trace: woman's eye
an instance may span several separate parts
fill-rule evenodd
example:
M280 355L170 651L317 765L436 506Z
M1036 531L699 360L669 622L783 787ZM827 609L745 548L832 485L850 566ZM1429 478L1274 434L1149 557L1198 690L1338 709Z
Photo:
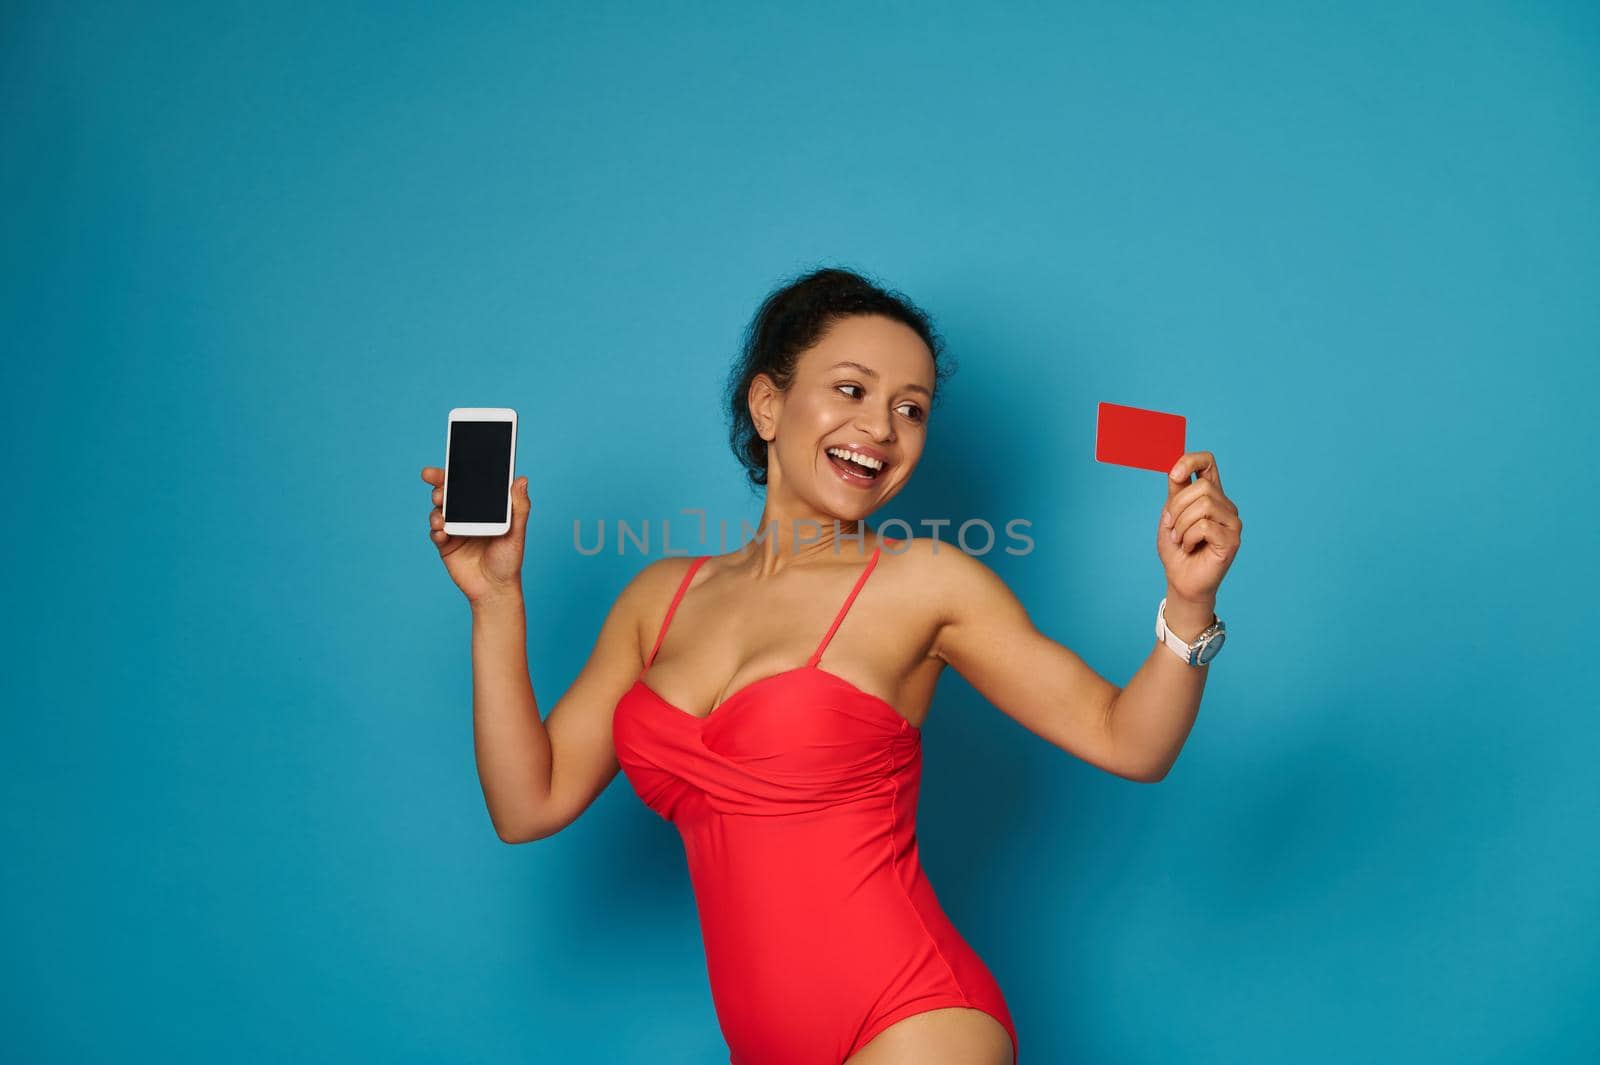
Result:
M924 415L920 407L912 403L908 403L899 408L907 411L906 416L918 422L923 421ZM849 383L834 386L838 389L863 389L860 385ZM858 398L852 394L851 398Z

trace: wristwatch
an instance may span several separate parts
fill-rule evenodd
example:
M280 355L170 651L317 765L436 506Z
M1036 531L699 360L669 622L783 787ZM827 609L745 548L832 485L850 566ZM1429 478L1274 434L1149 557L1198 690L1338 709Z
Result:
M1155 631L1156 637L1189 665L1196 668L1208 664L1221 649L1225 641L1225 626L1219 617L1191 642L1185 642L1168 628L1165 621L1164 611L1167 598L1163 597L1158 607Z

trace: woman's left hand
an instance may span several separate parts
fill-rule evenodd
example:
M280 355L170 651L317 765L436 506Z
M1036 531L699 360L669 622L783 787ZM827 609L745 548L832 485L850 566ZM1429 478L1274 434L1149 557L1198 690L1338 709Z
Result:
M1220 583L1236 555L1241 541L1242 523L1236 505L1224 494L1214 456L1209 452L1185 452L1168 475L1169 494L1161 514L1157 540L1158 554L1165 568L1170 595L1196 603L1213 603ZM1188 482L1192 473L1197 475L1193 483Z

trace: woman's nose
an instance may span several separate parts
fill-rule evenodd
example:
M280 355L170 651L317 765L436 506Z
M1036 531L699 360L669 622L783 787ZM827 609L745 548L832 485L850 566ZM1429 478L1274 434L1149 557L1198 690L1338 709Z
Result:
M892 428L893 424L891 412L887 410L871 410L862 412L859 423L866 432L875 440L885 440L892 439Z

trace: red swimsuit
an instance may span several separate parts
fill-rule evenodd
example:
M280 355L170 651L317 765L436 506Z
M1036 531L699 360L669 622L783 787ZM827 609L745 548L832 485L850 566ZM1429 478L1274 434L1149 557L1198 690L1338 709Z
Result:
M838 1065L893 1023L923 1011L962 1005L995 1016L1018 1046L1014 1024L995 978L946 917L919 863L915 824L921 766L920 733L890 704L816 664L880 556L872 555L831 626L805 665L752 681L703 718L668 703L639 677L614 708L613 735L620 766L645 804L676 826L682 838L701 926L714 1007L734 1065ZM681 599L706 556L700 556L686 571L644 667L648 671Z

